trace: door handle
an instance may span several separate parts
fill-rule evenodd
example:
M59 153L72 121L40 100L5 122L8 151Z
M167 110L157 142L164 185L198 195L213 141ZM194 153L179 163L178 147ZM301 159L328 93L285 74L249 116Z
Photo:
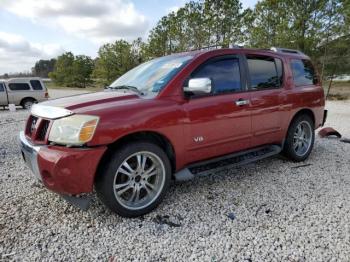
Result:
M235 104L238 106L248 105L249 104L249 100L241 99L239 99L235 101Z

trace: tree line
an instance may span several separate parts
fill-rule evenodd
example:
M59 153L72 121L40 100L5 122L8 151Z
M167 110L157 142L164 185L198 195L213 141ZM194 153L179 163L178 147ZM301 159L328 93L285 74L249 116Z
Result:
M70 52L66 52L55 59L38 61L33 69L33 73L39 76L48 76L61 85L85 87L93 82L103 85L107 85L130 69L143 62L153 58L179 52L187 51L209 47L223 48L239 44L247 47L266 48L273 46L290 48L300 50L312 57L323 76L350 72L350 0L301 0L297 1L287 0L267 0L259 1L253 9L243 9L240 0L201 0L199 1L190 1L176 11L172 12L161 18L150 33L146 42L139 38L132 41L118 40L113 43L104 44L99 49L97 58L93 59L87 56L81 55L76 56Z

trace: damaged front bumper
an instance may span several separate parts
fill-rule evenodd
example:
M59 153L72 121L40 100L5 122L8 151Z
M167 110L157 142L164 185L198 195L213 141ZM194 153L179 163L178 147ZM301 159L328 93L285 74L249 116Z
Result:
M20 148L23 159L38 180L48 189L60 195L66 200L72 204L86 210L91 198L85 193L92 193L94 181L96 171L101 158L107 147L85 148L69 148L60 146L34 145L28 140L22 131L19 136ZM83 194L84 196L77 196Z

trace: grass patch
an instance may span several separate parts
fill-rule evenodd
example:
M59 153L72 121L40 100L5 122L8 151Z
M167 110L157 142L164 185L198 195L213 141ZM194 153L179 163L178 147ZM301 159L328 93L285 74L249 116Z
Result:
M346 100L350 98L350 82L340 82L334 81L333 83L332 81L332 86L330 90L330 92L327 99L332 100ZM326 94L327 94L329 83L330 82L327 81L323 82L323 86L325 93Z
M86 88L74 87L68 87L56 85L54 82L45 82L45 86L49 89L58 89L73 90L86 91L93 92L102 91L103 89L102 87L98 86L90 85L92 86L87 86Z
M338 101L345 100L349 99L349 96L338 94L329 94L327 98L327 100L328 100Z

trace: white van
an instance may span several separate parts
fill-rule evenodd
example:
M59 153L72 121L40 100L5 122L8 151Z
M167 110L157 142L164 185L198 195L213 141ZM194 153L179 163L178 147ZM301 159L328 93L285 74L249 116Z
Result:
M10 104L14 104L22 107L28 110L35 103L47 100L49 98L47 90L42 80L39 78L32 77L34 78L20 78L4 79L0 80L0 106L6 107Z

